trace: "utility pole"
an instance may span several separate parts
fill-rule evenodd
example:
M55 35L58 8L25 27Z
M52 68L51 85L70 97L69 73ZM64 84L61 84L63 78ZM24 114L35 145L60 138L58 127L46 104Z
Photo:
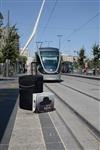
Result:
M47 42L47 46L49 47L51 42L54 42L52 41L44 41Z
M59 50L61 50L61 37L64 35L57 35L57 36L59 40Z
M7 57L5 64L5 76L8 77L9 75L9 69L10 65L10 61ZM9 32L10 20L9 22L10 18L9 20L10 16L10 13L8 9L7 18L7 39L9 39ZM7 56L8 58L8 55Z
M10 23L10 11L8 9L7 21L7 26L9 29Z
M38 41L36 42L37 50L42 47L43 42Z

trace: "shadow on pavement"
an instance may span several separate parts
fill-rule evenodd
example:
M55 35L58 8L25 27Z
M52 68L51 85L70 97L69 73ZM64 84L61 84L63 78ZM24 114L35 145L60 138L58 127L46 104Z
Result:
M17 110L17 102L18 94L18 90L16 87L15 89L13 88L9 89L0 89L0 144L4 144L5 145L9 143L10 138L14 123Z

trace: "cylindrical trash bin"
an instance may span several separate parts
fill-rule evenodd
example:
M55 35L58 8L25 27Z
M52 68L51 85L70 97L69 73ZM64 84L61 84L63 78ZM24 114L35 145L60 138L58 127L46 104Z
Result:
M35 84L35 88L33 93L39 93L43 92L43 76L39 75L36 76Z
M19 107L23 109L32 110L32 92L30 90L26 89L27 90L23 89L20 89L19 103Z
M35 93L39 93L43 92L43 76L37 75L27 75L19 77L19 95L20 93L19 100L19 104L20 108L30 110L32 110L32 94Z

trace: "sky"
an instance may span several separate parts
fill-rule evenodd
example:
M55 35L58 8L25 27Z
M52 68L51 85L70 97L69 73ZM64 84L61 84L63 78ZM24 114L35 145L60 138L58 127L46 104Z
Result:
M33 56L35 51L37 50L37 46L36 43L39 42L43 42L42 47L50 46L51 47L55 47L59 48L59 40L60 42L60 48L61 52L70 55L77 55L77 53L81 48L85 48L85 53L87 57L91 57L92 55L92 48L95 43L100 44L100 0L46 0L42 14L35 37L28 46L30 56ZM23 48L31 35L38 15L42 2L42 0L0 0L0 13L1 11L4 17L4 23L6 26L7 22L7 13L9 9L10 15L10 25L15 25L16 23L16 27L20 36L20 48ZM61 35L60 37L57 35ZM39 43L38 46L40 46Z

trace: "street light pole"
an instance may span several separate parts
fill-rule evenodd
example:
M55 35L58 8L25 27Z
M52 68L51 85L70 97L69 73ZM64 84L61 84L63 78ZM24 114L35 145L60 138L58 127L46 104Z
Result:
M61 48L61 37L64 35L57 35L57 36L59 39L59 51Z

